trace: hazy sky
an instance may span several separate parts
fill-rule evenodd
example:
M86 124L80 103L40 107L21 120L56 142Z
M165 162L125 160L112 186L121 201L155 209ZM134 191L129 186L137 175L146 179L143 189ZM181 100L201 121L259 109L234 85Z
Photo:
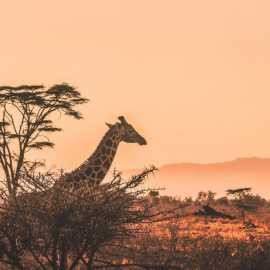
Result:
M0 32L1 36L0 51L0 76L1 84L43 83L47 85L62 82L67 82L76 86L91 102L81 108L85 117L84 121L62 120L63 132L54 138L58 147L41 155L51 164L70 169L80 164L94 149L106 129L104 121L114 122L118 115L125 115L144 136L149 141L146 147L122 144L114 165L119 169L139 167L150 164L160 164L186 161L203 162L221 161L246 156L270 157L270 31L270 0L228 0L224 1L210 0L169 1L145 0L72 1L62 0L39 1L35 0L13 1L0 0Z

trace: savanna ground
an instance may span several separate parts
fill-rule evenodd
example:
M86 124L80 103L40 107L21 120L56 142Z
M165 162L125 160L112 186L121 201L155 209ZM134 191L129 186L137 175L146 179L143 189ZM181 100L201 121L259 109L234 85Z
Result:
M2 269L36 270L125 269L165 270L169 269L200 270L216 269L223 270L270 270L270 202L252 193L250 187L227 191L227 197L216 198L214 192L200 192L197 198L176 199L171 197L160 196L157 190L145 188L143 184L149 176L157 170L154 166L128 179L124 179L117 173L107 184L95 185L90 181L68 182L62 174L39 170L40 162L28 159L28 153L35 150L42 150L47 147L53 148L54 144L49 138L49 133L61 131L52 120L56 113L79 120L83 117L76 107L88 101L73 87L66 84L59 84L46 89L43 85L0 86L0 107L1 111L0 132L0 162L3 175L0 191L1 206L0 211L0 262Z
M270 206L269 202L259 196L250 194L244 199L246 204L253 205L252 210L245 211L243 219L243 212L236 203L235 199L224 198L207 200L207 193L201 192L195 200L191 198L177 199L167 196L155 196L152 198L159 209L163 208L167 209L175 207L183 208L179 212L179 217L173 220L159 223L151 226L149 229L149 235L141 238L142 242L145 241L143 262L152 261L159 262L163 261L164 268L155 268L159 269L246 269L270 269ZM234 218L217 218L200 211L204 205L209 205L219 212L228 214ZM201 200L203 193L206 200ZM215 193L210 192L210 196Z

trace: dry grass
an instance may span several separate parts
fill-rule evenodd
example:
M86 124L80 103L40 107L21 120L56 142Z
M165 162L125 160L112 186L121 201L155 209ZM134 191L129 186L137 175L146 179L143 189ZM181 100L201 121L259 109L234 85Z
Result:
M150 227L150 234L144 239L139 240L147 242L149 252L147 252L147 247L144 251L144 262L148 259L149 263L156 261L160 258L164 259L158 263L165 265L169 260L171 263L171 269L169 266L165 269L206 270L210 270L214 269L223 270L270 270L270 208L259 208L256 213L248 214L246 218L256 225L256 228L246 228L240 218L232 220L227 219L192 216L192 215L183 217L173 222L161 222ZM195 207L191 207L182 211L182 215L194 211ZM235 213L235 210L228 207L225 212ZM171 247L174 242L176 244L173 253ZM176 233L173 237L172 228ZM153 254L160 254L154 258ZM149 248L152 244L151 250Z

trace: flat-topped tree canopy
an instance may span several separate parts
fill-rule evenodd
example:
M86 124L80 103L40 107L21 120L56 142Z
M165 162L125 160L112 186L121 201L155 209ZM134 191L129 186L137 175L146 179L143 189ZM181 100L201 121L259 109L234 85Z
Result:
M228 195L232 195L246 192L250 192L251 190L251 188L249 187L245 188L231 189L226 190L226 191Z
M83 117L76 107L81 104L88 102L88 99L81 96L80 92L70 85L65 83L61 84L57 84L47 88L42 85L0 86L0 133L1 137L0 142L0 163L4 172L6 182L9 193L16 193L19 183L19 176L26 158L26 153L34 149L42 150L46 147L53 147L54 143L44 134L61 131L61 129L55 126L51 116L56 112L78 119Z

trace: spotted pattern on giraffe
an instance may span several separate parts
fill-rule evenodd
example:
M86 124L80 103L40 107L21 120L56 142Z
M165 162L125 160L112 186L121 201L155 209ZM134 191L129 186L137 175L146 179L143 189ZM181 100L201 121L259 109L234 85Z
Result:
M110 166L110 161L108 160L104 163L104 166L107 170Z
M106 174L102 171L100 171L97 175L98 178L103 178L105 175Z
M103 180L111 165L115 156L118 147L120 142L123 141L129 143L137 143L141 145L145 145L146 143L145 139L139 134L137 132L131 125L127 123L124 117L119 117L120 123L118 122L113 125L107 124L109 127L109 129L92 155L76 169L69 174L64 177L65 181L73 182L78 182L81 180L85 180L98 184Z
M88 176L90 176L91 172L92 174L93 169L90 167L89 167L85 170L85 174Z
M110 139L108 139L106 143L107 146L111 147L113 144L112 140Z
M83 179L83 180L87 178L85 174L83 173L80 174L81 179Z
M98 159L94 162L94 165L98 165L96 166L101 165L101 161Z

